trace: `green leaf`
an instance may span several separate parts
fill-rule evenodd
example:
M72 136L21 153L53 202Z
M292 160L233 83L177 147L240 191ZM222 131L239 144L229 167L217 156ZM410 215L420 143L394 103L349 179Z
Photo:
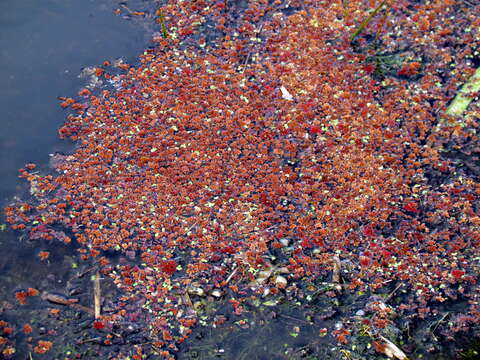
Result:
M263 303L263 305L268 306L275 306L279 303L278 299L271 299L273 300L269 300Z
M446 111L447 115L461 116L474 98L470 94L480 91L480 66L476 71L474 75L463 85L456 96L448 107Z

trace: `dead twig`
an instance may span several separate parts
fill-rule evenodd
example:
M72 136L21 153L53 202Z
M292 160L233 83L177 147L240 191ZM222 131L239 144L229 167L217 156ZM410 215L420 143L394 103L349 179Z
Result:
M236 267L233 271L228 277L225 282L225 284L228 284L233 277L236 273L238 271L238 267Z
M404 285L405 284L402 283L398 284L392 292L385 298L384 302L387 303L393 296L398 289Z
M95 275L94 286L94 315L96 319L100 318L101 316L101 295L100 278L100 274L98 270L97 270Z
M244 67L248 64L250 57L254 48L254 46L252 46L247 54L246 58L243 64ZM256 35L255 38L257 38L262 30L262 29L264 25L263 22L260 26Z
M340 259L338 255L333 256L333 268L332 281L335 285L334 284L335 289L339 292L343 289L342 288L340 284L341 276L341 263Z
M94 315L94 310L85 306L78 304L74 303L74 304L67 305L77 310L85 312L89 314L90 315Z
M338 255L335 255L333 258L333 267L332 282L336 283L340 283L341 262Z
M312 323L306 320L301 319L286 315L282 314L278 314L278 316L284 318L296 321L297 322L303 323L305 324L312 325ZM294 323L294 325L297 325L299 323Z
M432 335L435 340L437 339L434 333L442 321L443 322L450 314L450 312L446 312L435 324L434 328L432 329L431 328L433 324L428 327L431 329L431 331Z
M94 267L91 267L75 275L74 278L78 278L77 279L81 278L87 274L88 273L94 270L95 268L96 270L96 266L92 266Z
M448 313L445 313L439 321L438 320L433 330L431 331L434 332L442 321L445 320L446 317L450 315L450 312L446 312Z
M94 315L94 310L85 306L78 304L78 299L70 298L67 297L61 294L56 294L46 293L46 292L42 294L42 299L50 302L56 304L61 305L68 306L77 310L81 311L86 312L91 315Z
M100 337L94 337L96 338L85 339L87 340L82 340L78 342L79 345L84 344L90 342L92 342L97 341L103 339Z

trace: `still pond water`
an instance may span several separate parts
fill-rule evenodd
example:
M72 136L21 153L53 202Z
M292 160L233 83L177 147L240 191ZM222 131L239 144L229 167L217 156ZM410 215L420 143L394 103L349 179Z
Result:
M36 163L41 171L47 170L50 154L56 152L70 152L73 147L71 143L57 139L57 130L62 124L67 114L59 105L58 96L74 96L85 84L86 80L78 77L82 68L99 65L106 60L124 59L128 63L135 63L138 55L151 45L150 40L155 27L154 20L128 18L128 9L141 10L153 8L154 0L133 0L120 2L116 0L1 0L0 29L0 209L10 202L15 195L24 198L28 195L26 182L17 178L19 168L30 162ZM41 289L45 286L51 287L56 283L60 288L68 275L64 272L72 250L60 245L48 263L40 262L36 255L48 244L21 242L13 232L5 230L0 232L0 319L9 321L17 329L30 320L27 311L17 315L15 311L8 311L10 305L15 303L13 296L15 290L30 287ZM16 358L23 358L22 349L17 348ZM115 15L114 9L122 9L122 15ZM2 211L0 217L0 225L5 222Z

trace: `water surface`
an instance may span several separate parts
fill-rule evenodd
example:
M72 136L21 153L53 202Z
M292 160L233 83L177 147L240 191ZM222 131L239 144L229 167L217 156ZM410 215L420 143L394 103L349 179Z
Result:
M0 167L2 176L0 180L0 205L17 193L17 170L29 161L45 165L48 161L48 154L65 146L57 137L57 129L61 126L66 114L59 106L58 96L74 96L85 82L77 77L83 67L99 65L105 60L121 58L131 62L149 45L150 32L135 21L130 21L114 14L114 9L120 8L120 2L111 0L3 0L0 15L0 126ZM124 1L131 9L139 9L148 5L151 1Z
M57 131L68 113L59 106L58 96L75 97L78 91L86 84L86 80L78 77L82 68L99 65L104 61L121 58L130 63L135 63L138 55L149 46L154 25L153 21L135 18L128 19L115 15L114 10L121 7L123 15L129 12L116 0L2 0L0 18L0 208L11 202L14 196L28 197L27 183L18 177L18 169L31 162L37 163L40 172L48 172L49 153L73 151L73 144L58 139ZM47 306L38 298L19 308L14 296L15 291L33 287L42 290L56 288L61 291L73 270L72 247L43 241L31 242L10 230L0 231L0 320L6 320L18 330L27 322L34 326L34 336L41 329L35 309ZM141 10L153 7L154 0L122 1L132 10ZM24 358L27 354L22 342L21 332L17 332L17 352L14 358ZM49 250L51 254L49 261L41 262L36 255L41 250ZM0 213L0 224L5 222L2 209Z

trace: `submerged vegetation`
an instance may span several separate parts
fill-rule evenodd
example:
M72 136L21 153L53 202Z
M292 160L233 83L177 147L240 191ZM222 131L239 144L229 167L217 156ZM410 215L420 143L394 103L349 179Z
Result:
M478 335L480 318L479 257L479 171L465 156L478 159L478 103L472 102L459 122L445 111L460 86L474 74L480 40L480 6L457 0L409 1L324 1L312 0L266 1L168 1L157 12L161 27L156 48L145 51L136 67L121 63L122 74L112 75L107 64L97 68L96 74L109 80L117 90L81 91L78 100L64 99L63 106L73 111L58 134L77 141L75 153L55 158L55 174L38 174L30 163L19 174L30 182L33 199L12 204L4 210L12 228L29 233L30 238L77 242L82 260L93 261L121 292L111 309L93 323L103 346L111 345L115 328L131 322L145 324L144 340L125 344L117 356L173 358L197 325L220 327L232 316L240 328L247 325L241 314L253 306L275 307L287 300L314 310L308 319L317 329L326 353L334 346L336 350L324 359L425 358L450 358L456 349L452 342ZM33 351L44 352L57 345L47 337ZM219 303L226 305L222 314L207 308ZM4 352L11 348L7 334L1 338ZM121 253L124 261L114 262L109 255ZM377 15L386 4L388 16ZM389 60L383 71L377 67ZM47 260L48 251L38 255Z

